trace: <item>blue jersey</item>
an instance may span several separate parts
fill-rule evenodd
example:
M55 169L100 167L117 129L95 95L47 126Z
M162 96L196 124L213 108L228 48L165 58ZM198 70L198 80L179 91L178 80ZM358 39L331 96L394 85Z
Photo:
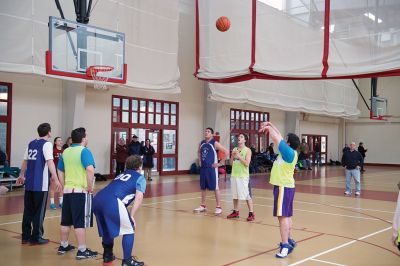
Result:
M95 198L97 199L101 198L105 203L110 197L119 199L127 206L135 199L136 190L142 191L140 192L145 193L146 186L146 182L144 176L134 170L127 170L119 175L108 185L103 189L96 194Z
M204 139L200 144L200 153L201 167L205 168L209 168L212 167L212 164L217 163L218 163L217 153L215 149L215 141L216 140L212 139L208 142L207 143Z
M47 160L53 159L53 148L51 143L44 139L35 139L29 143L24 159L27 161L27 166L25 174L25 191L48 191L50 174L47 163Z

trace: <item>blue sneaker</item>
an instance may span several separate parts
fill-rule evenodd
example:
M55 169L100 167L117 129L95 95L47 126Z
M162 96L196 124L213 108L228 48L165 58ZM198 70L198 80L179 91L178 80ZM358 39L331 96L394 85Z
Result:
M280 243L280 249L279 253L275 254L276 258L286 258L293 250L293 248L290 244L286 243L286 244Z
M61 209L62 209L63 204L61 202L59 205L60 210Z
M288 240L289 245L291 245L294 249L297 245L297 244L295 240L290 238Z
M52 204L51 202L50 207L52 210L56 210L56 206L53 202Z

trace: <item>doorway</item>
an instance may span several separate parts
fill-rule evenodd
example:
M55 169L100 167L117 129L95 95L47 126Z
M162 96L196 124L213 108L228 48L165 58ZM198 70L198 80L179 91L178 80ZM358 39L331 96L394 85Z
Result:
M308 145L311 158L312 161L314 165L315 164L320 163L318 164L326 165L328 160L327 156L328 152L328 136L326 135L304 134L302 134L302 139L306 139L305 140Z

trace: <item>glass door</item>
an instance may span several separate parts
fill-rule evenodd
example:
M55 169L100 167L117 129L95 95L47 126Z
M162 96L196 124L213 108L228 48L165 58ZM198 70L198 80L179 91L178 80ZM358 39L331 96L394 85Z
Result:
M113 128L112 131L112 139L111 144L112 146L111 163L110 162L111 167L110 172L114 175L116 171L116 147L118 143L121 139L124 140L125 144L128 145L129 143L129 128Z
M162 132L162 154L161 171L164 172L171 172L176 171L177 167L177 159L176 130L161 130Z
M159 175L159 171L160 167L159 162L161 161L159 160L160 154L160 134L159 130L148 129L150 130L146 130L146 138L150 139L150 145L153 146L153 147L155 151L153 158L154 162L154 167L152 170L152 175Z

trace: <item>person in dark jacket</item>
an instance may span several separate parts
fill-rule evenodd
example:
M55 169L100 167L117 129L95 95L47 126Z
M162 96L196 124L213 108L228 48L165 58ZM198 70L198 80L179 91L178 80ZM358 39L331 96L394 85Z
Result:
M365 153L367 152L367 149L364 148L363 143L364 142L360 142L358 147L358 151L362 156L363 160L361 164L361 172L362 172L366 171L364 169L364 163L366 155Z
M135 135L132 136L132 140L131 142L128 146L128 154L129 156L134 155L141 155L141 145L139 141L138 142L138 137Z
M117 176L123 172L125 171L125 162L128 157L128 148L125 142L125 140L124 138L120 138L118 143L116 146L116 176Z
M152 181L151 174L152 169L154 166L153 156L155 152L154 148L153 147L150 143L150 139L146 139L145 141L145 145L141 147L141 153L143 156L143 165L144 175L147 180Z
M360 166L363 160L362 156L356 149L355 151L356 145L353 141L350 145L350 150L343 154L342 161L342 166L347 168L345 169L346 183L346 191L343 193L347 196L350 196L352 193L352 187L351 183L352 177L354 178L355 182L356 190L355 194L356 196L360 196L361 191L360 176Z

